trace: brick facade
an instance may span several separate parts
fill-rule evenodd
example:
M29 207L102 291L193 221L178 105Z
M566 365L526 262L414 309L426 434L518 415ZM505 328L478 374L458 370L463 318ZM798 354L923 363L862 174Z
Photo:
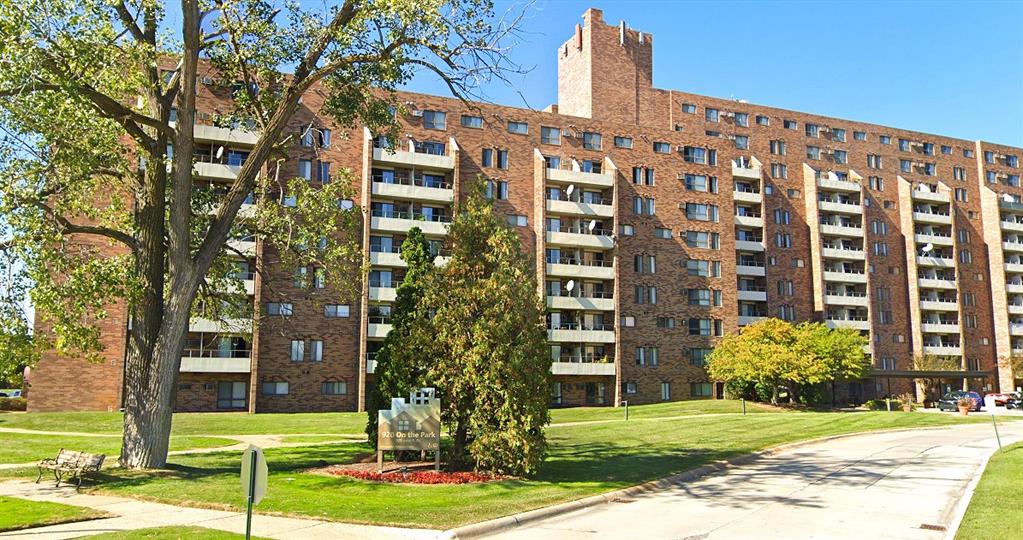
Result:
M564 291L569 281L594 298L561 294L547 299L562 324L550 334L566 361L556 371L561 405L635 403L722 396L721 386L709 381L696 353L760 315L856 326L869 336L875 372L868 380L837 383L835 394L857 400L911 390L913 381L903 373L926 343L956 344L964 365L979 376L968 384L974 389L1009 388L1016 383L997 363L1016 349L1009 304L1016 301L1001 283L1012 280L1011 254L1002 252L999 212L1012 212L1004 193L1020 199L1018 149L931 135L652 87L652 36L624 26L604 24L601 11L591 9L557 52L559 103L542 112L411 93L399 94L410 111L396 149L407 150L412 142L435 142L434 157L411 152L411 166L379 152L364 129L341 129L320 112L323 92L311 89L290 129L296 141L284 167L289 175L299 173L299 159L330 162L335 176L346 168L353 179L354 201L366 210L362 233L371 269L401 276L394 252L370 250L385 237L398 247L404 234L386 222L400 208L447 215L480 177L494 182L496 211L515 217L527 253L535 254L541 290L553 282ZM332 289L296 288L270 248L254 247L253 324L250 367L247 373L187 372L179 379L178 410L218 410L219 383L246 382L246 409L255 412L360 410L372 379L372 355L386 327L387 288L363 281L360 298L343 299ZM117 408L126 318L110 317L105 365L84 365L48 354L32 374L32 410ZM916 239L914 206L942 197L952 225L937 225L953 262L917 257L924 244ZM375 182L374 173L416 179L415 171L434 174L451 199L438 199L429 185ZM332 130L330 147L300 145L296 134L308 127ZM203 88L198 106L211 115L227 108L224 94ZM940 294L960 295L952 311L930 312L920 298ZM697 220L686 216L686 203L716 206L716 220ZM951 294L918 277L936 270L951 271ZM685 174L716 179L717 189L706 192L686 189ZM820 220L849 217L853 233L825 233ZM955 331L924 332L914 322L934 319L959 324ZM692 247L685 236L687 232L717 234L714 247ZM686 146L717 155L715 164L686 162ZM843 256L859 271L836 283L832 270ZM716 262L715 276L692 275L689 260ZM347 317L326 318L324 310L327 304L347 305ZM269 315L270 302L293 304L291 316ZM689 290L710 289L710 306L691 301ZM550 264L548 250L560 250L563 261L588 260L583 265ZM710 335L690 335L690 323L709 319ZM740 177L732 165L752 163L757 175ZM433 111L447 113L443 127L426 125ZM558 128L557 144L541 138L542 127ZM937 193L928 200L913 193L923 183ZM304 343L302 359L292 359L293 340ZM614 234L612 243L585 232L594 229ZM311 349L317 340L323 344L322 359L312 360ZM543 158L559 158L558 171L547 171ZM840 201L837 212L817 200L821 197ZM527 133L512 133L510 122L526 123ZM739 227L760 241L737 241ZM826 251L837 241L846 246L844 255ZM732 193L736 181L744 184L748 198ZM325 383L344 391L343 395L324 394ZM592 362L596 355L614 359L611 365ZM631 139L631 148L616 145L615 137ZM602 200L579 203L579 192ZM902 171L900 160L921 163ZM641 182L633 182L633 168L641 169ZM462 125L462 115L483 119ZM654 272L644 266L649 257L655 258ZM1003 157L985 161L986 150ZM830 189L832 178L847 188ZM81 393L81 380L93 390Z

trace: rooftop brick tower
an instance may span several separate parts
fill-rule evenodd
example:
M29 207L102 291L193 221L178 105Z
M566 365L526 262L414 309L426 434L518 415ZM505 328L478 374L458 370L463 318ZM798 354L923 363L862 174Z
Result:
M591 7L583 15L583 25L576 25L574 35L558 49L558 111L563 114L638 125L644 116L641 104L646 96L652 92L652 35L628 28L623 20L618 26L604 24L603 11Z

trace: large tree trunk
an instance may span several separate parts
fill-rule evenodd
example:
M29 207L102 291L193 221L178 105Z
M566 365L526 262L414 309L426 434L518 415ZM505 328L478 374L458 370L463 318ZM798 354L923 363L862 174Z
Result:
M771 388L772 386L772 390L771 401L772 405L778 405L779 389L778 385L776 383L772 383Z
M459 469L463 464L466 453L466 449L468 438L467 428L462 421L458 421L452 447L451 454L448 465L448 470L455 471Z

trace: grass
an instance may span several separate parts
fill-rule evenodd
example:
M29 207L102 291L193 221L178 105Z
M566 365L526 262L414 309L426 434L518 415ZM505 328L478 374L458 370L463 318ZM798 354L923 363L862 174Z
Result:
M363 434L366 421L366 413L299 413L289 414L263 413L256 415L244 413L176 413L173 418L172 434L179 436L205 435L210 436L227 435L276 434L339 434L356 435ZM119 434L123 427L123 418L120 412L56 412L52 413L0 413L0 428L18 428L35 430Z
M130 531L106 533L87 537L91 540L189 540L200 538L204 540L227 540L244 539L244 535L200 527L190 526L170 526L165 527L138 529ZM258 537L251 537L258 540L265 540Z
M408 485L378 484L305 472L312 467L349 461L369 449L365 444L330 445L266 449L265 454L270 467L268 492L257 511L343 521L442 529L528 510L644 482L690 469L715 460L728 458L778 444L828 435L883 429L948 425L987 420L946 415L869 412L783 412L775 414L729 415L668 419L642 418L642 410L639 419L549 428L550 454L539 474L531 478L470 485ZM169 471L154 472L111 470L101 477L97 491L179 504L241 510L244 504L237 485L240 452L220 452L212 454L174 456Z
M956 540L989 540L993 538L1011 538L1019 534L1023 525L1023 500L1020 489L1020 480L1023 476L1023 442L1004 448L993 455L986 468L974 494L956 536Z
M347 441L351 439L334 435L287 435L280 438L283 443L317 443L341 441Z
M742 403L737 400L690 400L629 407L629 419L636 419L679 416L687 416L705 414L742 414ZM573 408L555 409L551 410L552 424L576 422L618 420L624 420L624 408L602 407L586 407L584 408ZM750 402L746 404L747 413L766 413L779 412L783 410L767 405Z
M81 521L105 517L105 513L90 509L50 502L32 501L22 499L0 496L0 532L72 522Z
M4 444L0 446L0 463L26 463L56 456L61 447L83 452L106 454L112 461L120 452L120 438L116 436L106 437L92 437L11 433L3 433ZM199 448L211 448L236 444L236 440L211 437L180 436L171 438L171 451Z

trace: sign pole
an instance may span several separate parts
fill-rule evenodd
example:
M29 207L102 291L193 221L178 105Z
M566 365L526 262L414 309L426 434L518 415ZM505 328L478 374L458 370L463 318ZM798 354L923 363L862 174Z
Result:
M742 413L745 417L746 413L746 403L744 398L741 398L740 401L741 401L742 409Z
M625 420L628 421L629 417L629 403L628 401L624 401L625 416Z
M251 460L247 502L246 530L245 539L250 540L251 538L251 533L252 511L255 494L256 478L256 472L257 462L255 449L246 450L251 454Z
M992 411L991 414L992 421L999 449L1003 448L1002 447L996 421L994 411Z

